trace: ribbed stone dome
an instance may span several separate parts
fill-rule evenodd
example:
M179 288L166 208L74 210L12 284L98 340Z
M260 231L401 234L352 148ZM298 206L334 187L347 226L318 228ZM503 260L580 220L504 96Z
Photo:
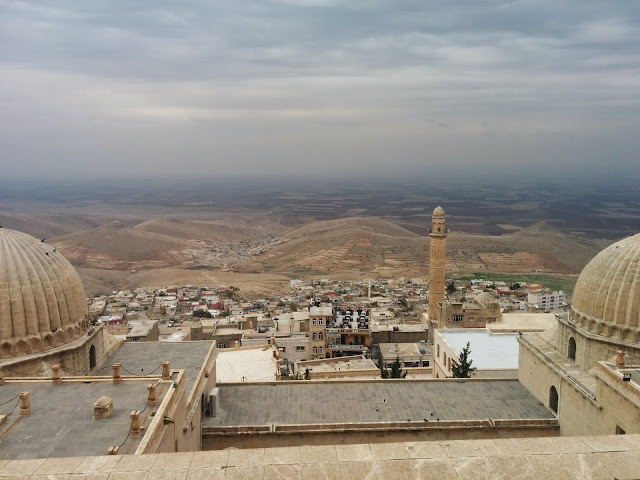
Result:
M51 246L29 235L0 227L0 358L19 356L46 350L70 341L81 335L86 324L87 305L85 292L78 274L68 261Z
M439 206L435 208L432 215L434 217L444 217L445 215L444 209L440 206Z
M640 234L626 238L610 246L595 256L583 270L577 281L573 296L572 319L594 333L625 341L637 342L640 324Z

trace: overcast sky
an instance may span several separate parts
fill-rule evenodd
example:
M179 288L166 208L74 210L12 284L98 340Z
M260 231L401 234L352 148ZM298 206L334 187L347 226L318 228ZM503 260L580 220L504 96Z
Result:
M395 174L408 177L433 173L444 167L462 172L508 170L512 172L592 175L640 173L640 1L399 1L356 0L166 1L65 0L16 2L0 0L0 163L3 177L73 177L133 175L267 175L327 173Z

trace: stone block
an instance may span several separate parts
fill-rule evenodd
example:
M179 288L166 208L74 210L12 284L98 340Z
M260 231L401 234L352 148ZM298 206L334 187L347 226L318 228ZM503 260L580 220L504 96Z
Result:
M113 399L107 396L103 396L98 399L94 405L94 419L107 419L111 417L113 412Z

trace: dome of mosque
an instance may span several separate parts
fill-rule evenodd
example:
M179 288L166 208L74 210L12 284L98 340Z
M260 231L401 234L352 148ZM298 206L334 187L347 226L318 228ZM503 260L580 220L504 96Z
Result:
M24 233L0 227L0 358L14 357L42 351L67 343L82 334L86 323L87 307L85 291L77 273L68 261L53 247L41 240Z
M640 330L640 234L636 234L611 245L595 256L583 270L578 279L574 290L572 308L572 320L594 333L624 341L638 342Z
M433 212L433 217L444 217L445 215L444 209L441 207L439 206L435 208Z

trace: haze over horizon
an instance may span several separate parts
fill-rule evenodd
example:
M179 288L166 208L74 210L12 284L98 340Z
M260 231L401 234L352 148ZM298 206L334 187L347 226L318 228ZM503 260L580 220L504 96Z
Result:
M545 177L572 174L579 178L606 179L638 177L640 119L640 3L580 1L398 2L319 0L270 0L256 4L189 2L7 2L0 3L0 178L72 179L126 176L179 177L325 175L353 174L413 179L435 172L498 172Z

